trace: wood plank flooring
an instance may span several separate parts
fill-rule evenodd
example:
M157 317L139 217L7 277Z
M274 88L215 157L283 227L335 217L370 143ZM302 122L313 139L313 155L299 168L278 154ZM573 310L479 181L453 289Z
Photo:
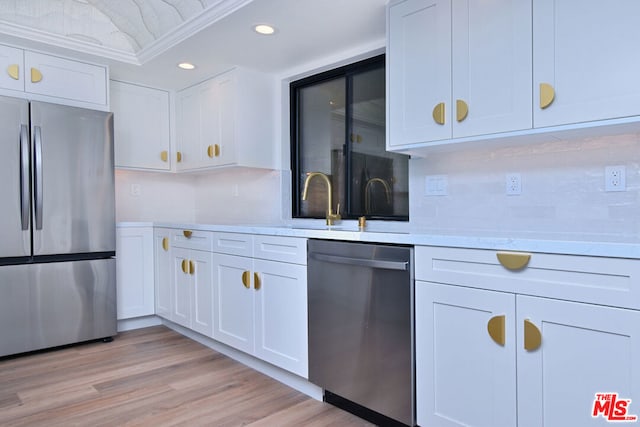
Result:
M163 326L158 326L121 333L112 343L92 343L13 358L0 359L0 426L240 426L263 427L286 426L371 426L367 422L332 406L312 399L278 382Z

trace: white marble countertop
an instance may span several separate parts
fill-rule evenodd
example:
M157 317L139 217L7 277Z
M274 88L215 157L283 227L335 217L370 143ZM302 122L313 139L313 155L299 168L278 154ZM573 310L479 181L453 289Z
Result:
M489 235L467 235L424 230L411 230L401 225L389 225L384 230L377 226L367 227L364 231L360 231L355 223L345 223L330 228L321 223L307 223L276 225L259 225L255 224L239 225L203 224L168 222L118 222L117 227L135 227L148 226L209 231L325 239L415 245L453 247L481 249L523 251L531 252L631 258L640 258L640 244L634 239L604 239L600 236L579 236L537 235L512 237L493 234Z

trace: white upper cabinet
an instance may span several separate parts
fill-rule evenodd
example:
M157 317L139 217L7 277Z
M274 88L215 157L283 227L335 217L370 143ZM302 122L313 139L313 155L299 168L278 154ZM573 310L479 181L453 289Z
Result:
M111 108L114 114L115 166L121 168L148 170L170 170L172 158L170 154L170 114L169 93L165 91L111 80Z
M107 106L107 71L105 67L95 65L29 51L25 51L25 92L54 97L71 101L76 101L103 106Z
M531 128L531 0L500 0L489 2L474 2L466 0L406 0L393 3L389 8L388 37L388 144L390 148L414 144Z
M24 65L24 50L6 46L0 44L0 67L2 71L0 74L0 88L19 91L24 91L24 79L23 75Z
M275 81L270 76L239 68L235 68L212 79L177 93L176 106L177 136L177 170L191 170L206 169L224 166L240 166L270 168L275 167L274 101L275 97Z
M0 94L28 99L102 110L108 110L108 70L106 66L78 61L3 45L0 45Z
M637 21L640 14L640 3L636 0L617 0L610 3L592 0L537 0L533 11L534 49L534 127L542 127L585 122L640 115L640 58L637 54L637 48L640 43L640 26ZM541 96L540 84L546 84L555 91L555 99L545 108L540 107L548 104L551 95Z

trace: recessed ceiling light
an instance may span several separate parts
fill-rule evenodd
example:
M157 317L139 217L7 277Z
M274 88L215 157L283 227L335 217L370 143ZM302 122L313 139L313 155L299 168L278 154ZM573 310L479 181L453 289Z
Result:
M187 62L181 62L183 63L179 63L178 66L179 68L187 70L193 70L195 67L196 66L192 64Z
M260 34L265 35L271 35L275 33L275 28L269 25L265 24L258 24L253 27L254 31Z

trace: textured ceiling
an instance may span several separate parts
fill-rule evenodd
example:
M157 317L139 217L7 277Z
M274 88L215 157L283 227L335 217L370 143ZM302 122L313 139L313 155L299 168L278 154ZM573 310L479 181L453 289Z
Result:
M67 37L117 50L135 54L191 19L203 13L206 9L223 2L222 0L0 0L0 21L61 36Z

